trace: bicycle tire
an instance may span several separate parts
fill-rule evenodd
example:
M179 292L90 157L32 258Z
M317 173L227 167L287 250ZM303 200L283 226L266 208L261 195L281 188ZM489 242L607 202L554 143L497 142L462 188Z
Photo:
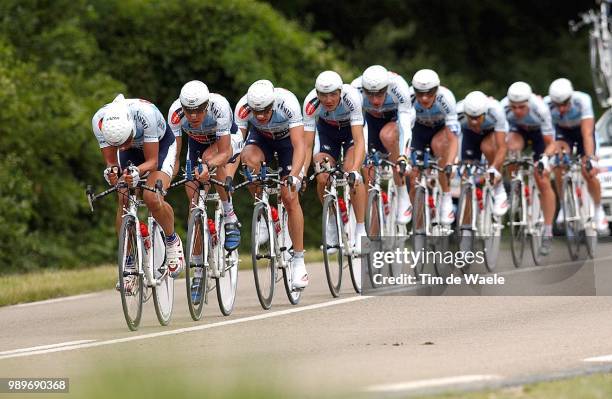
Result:
M144 283L143 276L139 271L142 260L138 250L138 236L136 232L137 220L131 216L125 216L122 221L119 238L118 263L118 273L122 306L124 317L128 327L132 331L137 331L141 320L143 304ZM126 257L132 254L137 273L135 276L135 283L136 291L132 290L132 295L127 295L125 288L125 278L129 275L125 270Z
M259 301L263 309L270 309L274 293L276 278L276 259L273 250L273 245L272 241L274 238L272 233L271 222L269 219L267 205L263 203L257 203L253 212L251 238L252 258L252 262L256 291ZM267 241L260 244L258 238L260 234L259 229L259 220L264 220L266 228L261 234L267 235ZM266 282L269 286L265 286Z
M523 266L525 247L526 242L524 221L522 220L523 212L523 205L522 201L523 189L523 182L518 180L513 180L511 184L510 209L509 221L511 233L511 239L510 244L513 263L516 268Z
M471 208L468 215L467 210L468 204L471 204L472 194L472 187L468 184L463 184L461 190L458 202L457 211L458 216L456 220L456 234L455 234L458 250L464 252L473 251L474 247L474 233L472 229L472 221ZM471 265L466 263L463 267L459 268L463 274L467 274L469 273ZM465 218L469 218L469 226L466 226L465 222ZM467 200L469 197L470 201Z
M573 261L579 259L580 247L580 238L579 240L580 230L579 225L575 219L577 217L576 212L576 204L574 194L575 193L573 183L570 178L565 178L563 184L563 194L562 207L564 214L564 223L567 249L571 260Z
M541 247L544 232L543 211L541 205L539 191L535 183L533 181L530 187L531 203L531 211L530 213L535 232L530 233L530 246L533 260L535 265L542 265L542 261L543 257L539 251Z
M154 221L150 234L151 238L151 250L153 251L154 271L154 275L156 279L161 278L160 285L153 287L154 306L157 318L162 327L168 325L172 317L174 298L174 278L170 277L167 267L166 260L165 241L166 243L165 235L156 221Z
M345 202L348 204L347 211L349 217L349 221L342 229L345 241L345 257L346 257L350 273L352 286L356 293L360 294L362 291L362 263L363 257L362 255L352 254L351 248L351 240L354 235L356 227L356 219L352 203L352 201L345 199Z
M372 288L377 288L381 285L375 282L374 279L375 274L383 273L382 268L379 270L375 270L373 262L373 258L371 252L373 248L380 248L382 244L381 240L381 236L383 228L381 221L382 221L380 205L381 204L380 193L376 190L371 190L368 195L365 219L366 234L370 242L370 250L367 255L368 273L370 283Z
M230 316L233 310L236 298L238 278L239 250L238 248L230 252L224 249L225 235L225 230L223 224L223 219L222 208L218 208L215 214L215 224L217 233L219 237L216 247L214 247L215 261L218 267L223 268L219 277L215 277L216 283L216 292L219 308L221 312L224 316Z
M210 238L205 217L202 210L198 208L194 208L190 213L188 224L188 229L186 245L185 258L186 265L185 270L186 276L185 280L186 284L187 302L190 314L193 320L197 321L201 319L203 312L208 279L208 268L203 265L199 266L191 264L193 252L195 245L195 240L201 237L202 243L200 250L203 261L208 258L208 254ZM199 294L201 299L199 303L195 304L192 299L191 292L191 283L194 276L196 267L201 267L202 271L202 282L200 285Z
M333 297L338 297L340 293L342 280L343 258L343 249L341 233L341 226L337 222L339 218L337 216L338 209L336 205L336 199L331 194L325 197L323 204L322 223L322 249L325 268L328 287ZM328 237L327 227L330 222L336 225L335 247L328 244L333 241L334 237ZM331 254L327 250L334 247L337 251Z
M486 224L484 230L483 244L484 256L484 265L489 272L493 272L496 268L499 255L499 248L501 237L495 227L495 218L493 214L493 192L491 188L487 187L483 196L485 203L483 220Z
M283 280L285 289L289 302L293 305L297 305L301 298L302 289L297 290L293 288L292 280L293 276L292 269L293 269L292 265L293 251L292 244L288 229L288 215L285 208L279 204L279 218L282 227L279 238L279 244L281 251L281 256L285 256L284 262L286 267L283 268Z
M427 250L427 241L425 221L425 212L428 212L426 197L427 193L423 187L417 187L415 191L413 211L413 222L412 227L413 231L412 238L412 247L415 252ZM419 262L418 259L422 260L421 257L417 257L417 261L412 266L415 277L419 279L425 268L424 262Z

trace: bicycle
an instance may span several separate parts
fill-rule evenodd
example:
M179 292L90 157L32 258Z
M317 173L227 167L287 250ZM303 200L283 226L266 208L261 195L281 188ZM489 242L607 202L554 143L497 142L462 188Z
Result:
M413 206L412 239L414 251L424 251L423 256L414 266L413 271L417 279L422 274L427 264L432 263L437 276L445 276L449 272L449 268L440 256L435 256L443 253L449 249L449 239L453 231L451 225L442 223L440 211L442 196L442 189L438 177L440 173L445 173L449 178L453 167L439 168L437 159L432 158L430 148L426 148L424 152L411 150L411 160L412 168L417 169L418 175L415 181L415 192ZM429 254L430 250L434 253L434 261L429 263Z
M191 202L186 245L185 262L187 301L190 314L193 320L197 321L201 319L204 305L208 303L208 294L215 289L220 311L224 316L228 316L232 313L236 297L239 257L238 249L230 252L224 249L225 231L223 225L223 207L219 193L210 193L209 189L213 186L220 187L230 194L232 190L232 179L228 176L225 183L210 177L207 182L197 182L198 186L195 200ZM191 161L187 159L185 178L172 184L172 188L194 181ZM200 284L196 284L196 293L192 292L193 278L200 278ZM213 219L208 218L209 206L212 206ZM201 169L201 162L199 158L197 167ZM216 170L212 170L210 174L214 176ZM200 258L202 263L197 263Z
M572 260L578 259L580 252L580 248L583 243L586 248L588 257L593 258L598 238L595 223L595 207L584 178L582 174L582 163L580 158L577 154L577 145L574 144L571 157L563 151L562 156L556 153L555 160L555 164L563 168L564 172L562 185L563 189L561 204L564 214L564 224L567 243L569 253ZM588 159L585 166L588 173L591 171L593 166Z
M585 25L593 25L589 31L590 64L594 87L598 100L604 109L612 105L612 53L611 35L608 18L610 4L605 0L600 2L598 13L593 10L580 14L580 22L569 21L570 32L576 32Z
M256 194L252 221L251 242L253 271L258 299L263 309L270 309L274 293L275 285L282 277L289 302L293 305L297 305L301 297L302 289L293 289L292 280L292 264L291 260L293 255L292 244L288 229L283 227L288 225L288 215L282 202L278 198L281 190L281 186L287 183L280 180L280 170L269 169L265 162L262 162L260 172L255 175L243 164L243 174L247 180L235 187L236 190L247 185L254 185L262 189ZM270 197L276 197L277 208L273 207L270 203ZM282 276L277 278L277 270L281 270ZM260 221L263 221L262 225L265 231L260 231Z
M493 271L496 267L500 248L502 224L499 217L494 215L493 211L494 197L494 181L495 175L491 172L487 177L486 172L489 166L476 162L466 161L459 164L459 170L462 180L457 210L458 216L457 220L456 237L462 251L472 251L475 247L484 250L484 265L488 271ZM461 270L465 273L469 272L470 265L466 264ZM479 244L474 246L475 241Z
M127 190L127 206L123 208L123 214L119 237L118 264L119 290L121 297L123 313L128 327L131 331L137 330L141 320L143 304L153 295L154 305L157 318L160 324L164 326L168 325L172 315L174 299L174 279L170 277L166 263L165 244L165 235L161 227L149 212L146 224L140 221L138 215L138 208L145 207L144 201L137 198L137 189L146 190L165 196L161 180L157 180L154 188L146 186L142 180L134 187L129 187L126 183L121 181L115 186L99 194L94 194L91 185L87 187L86 193L91 210L94 211L94 202L114 192L120 195L126 195L119 190ZM147 291L152 288L152 294ZM119 173L117 168L114 173Z
M543 264L539 252L544 231L544 220L543 211L540 202L539 191L534 178L535 164L532 156L524 156L520 158L515 156L504 162L504 167L511 166L519 167L513 174L511 178L509 224L511 232L511 251L514 265L518 268L522 265L527 236L529 236L533 261L537 265Z
M365 218L366 233L372 242L382 244L382 237L386 236L384 250L391 250L402 245L406 234L406 225L397 225L396 220L397 210L400 205L399 202L397 188L393 179L393 168L399 167L401 177L405 173L407 165L405 161L401 161L398 165L388 160L389 155L373 150L366 159L366 167L371 167L373 171L373 176L370 180L368 191L368 197ZM398 276L403 272L400 264L390 263L389 268L390 276ZM375 284L373 280L374 273L372 261L368 261L368 269L371 283L374 288ZM382 186L386 184L386 191Z
M321 248L323 255L327 281L329 289L333 297L339 297L342 281L342 275L345 268L349 269L352 285L356 293L361 293L361 256L354 251L354 236L356 228L356 220L354 210L349 192L354 185L354 180L351 175L347 178L340 161L332 168L327 157L322 164L317 165L315 172L308 180L314 180L319 174L329 174L323 198L322 229L322 243ZM329 237L327 229L330 224L335 224L335 237Z

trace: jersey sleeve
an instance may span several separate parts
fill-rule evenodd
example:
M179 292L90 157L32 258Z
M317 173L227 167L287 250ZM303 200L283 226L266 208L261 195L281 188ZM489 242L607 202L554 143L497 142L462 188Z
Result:
M582 119L594 118L594 114L591 96L586 93L581 92L579 97L582 109L582 113L581 118Z
M304 101L303 107L304 121L304 130L308 132L314 132L316 127L316 116L318 108L320 103L316 95L316 91L313 89L306 97Z
M543 135L548 136L554 136L555 131L553 127L551 113L549 107L545 104L543 100L539 99L536 106L537 107L537 111L540 117L541 123L541 131Z
M214 95L214 101L211 101L208 113L209 112L212 112L216 118L216 136L220 137L231 134L231 128L233 120L233 115L231 107L227 99L220 95Z
M497 132L509 132L509 127L508 122L506 118L504 110L501 104L496 100L491 99L492 106L490 107L490 111L496 122L495 123L494 130Z
M173 103L169 109L167 118L167 122L169 125L175 137L181 137L182 134L181 125L182 118L184 117L184 113L179 98L173 102Z
M457 135L460 131L460 127L458 121L457 113L456 108L456 102L455 98L453 94L450 90L446 89L443 93L442 98L442 108L445 114L445 125L452 131Z
M289 124L289 129L300 126L304 126L304 120L302 116L301 108L296 96L292 93L286 90L282 91L283 100L282 107Z
M240 129L247 129L249 119L251 115L251 110L247 103L247 98L245 94L238 102L235 109L234 115L235 121L237 125Z
M343 93L342 98L345 104L348 108L350 112L350 126L360 125L364 124L363 112L362 107L363 100L362 96L357 89L349 85L345 85L343 89L344 89L345 93Z

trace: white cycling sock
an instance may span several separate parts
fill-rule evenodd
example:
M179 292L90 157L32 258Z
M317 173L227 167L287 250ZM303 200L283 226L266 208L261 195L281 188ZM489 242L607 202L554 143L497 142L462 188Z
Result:
M406 203L409 207L410 203L410 198L408 194L407 187L406 185L402 185L397 187L398 194L398 198L400 203Z
M366 223L356 223L356 235L366 235L365 224Z

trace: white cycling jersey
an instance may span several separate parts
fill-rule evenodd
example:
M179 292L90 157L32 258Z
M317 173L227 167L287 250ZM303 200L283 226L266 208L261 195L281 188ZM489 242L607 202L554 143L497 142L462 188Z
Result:
M139 99L124 99L134 119L136 129L131 148L143 148L144 143L159 142L164 136L166 129L166 122L161 113L155 105L147 100ZM101 149L110 146L103 137L101 130L106 108L110 103L105 105L96 112L92 119L92 128Z
M446 125L453 133L458 134L460 130L457 117L456 106L456 100L454 95L450 90L443 86L439 86L437 91L436 98L433 104L430 108L423 107L416 99L413 87L410 87L411 100L415 111L415 122L428 127L434 128Z
M409 85L403 77L393 72L388 72L389 76L389 82L384 102L380 107L374 107L363 92L362 83L362 75L352 81L351 85L359 90L363 97L362 107L363 111L369 113L373 116L378 118L383 117L386 112L397 112L397 117L400 140L400 150L406 148L409 144L412 134L412 126L414 119L414 110L412 104Z
M323 105L321 105L314 88L306 97L304 103L304 130L308 132L314 132L316 129L316 122L318 118L332 125L341 127L357 125L363 125L362 102L361 94L356 88L348 84L343 84L340 97L340 101L337 107L332 111L327 111Z
M183 132L198 143L207 144L213 144L219 137L230 134L233 121L232 109L225 97L216 93L211 93L208 104L206 117L200 126L192 127L185 116L179 99L175 100L168 112L168 121L173 132L176 137L180 137Z
M487 109L485 113L485 118L480 127L482 133L483 132L494 131L507 133L509 129L509 126L501 103L492 97L488 97ZM464 100L460 100L457 104L456 108L458 116L462 129L470 129L468 123L467 117L464 112Z
M586 93L578 91L574 91L570 100L570 107L568 111L562 115L561 115L557 106L551 100L549 96L544 97L544 101L549 107L552 119L553 125L566 129L574 129L580 127L582 119L594 118L594 114L591 97Z
M554 136L554 131L550 111L540 96L532 94L528 102L529 112L525 117L518 119L511 110L509 98L505 97L501 102L507 119L510 126L510 131L514 131L521 130L526 132L541 131L542 135L549 136Z
M267 137L276 140L283 139L289 137L289 130L294 127L301 126L304 124L299 102L293 93L283 88L274 88L275 95L272 115L270 119L267 123L261 123L256 119L247 103L247 96L245 95L240 99L235 109L234 114L237 126L242 129L247 129L249 123L256 128L258 132Z

